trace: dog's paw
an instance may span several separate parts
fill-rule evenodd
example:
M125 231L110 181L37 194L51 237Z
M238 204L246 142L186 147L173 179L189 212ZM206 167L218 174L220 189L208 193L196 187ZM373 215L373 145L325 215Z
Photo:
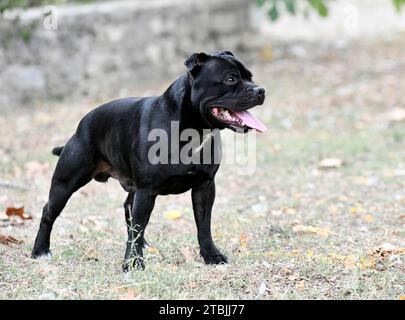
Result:
M50 260L52 257L51 251L48 249L49 250L44 250L34 249L31 254L31 258L41 260Z
M124 262L122 266L123 273L124 272L128 272L132 269L143 270L145 269L145 265L143 257L138 257L130 259L129 259Z
M201 253L201 255L203 258L205 263L208 264L223 264L228 263L228 261L227 257L222 254L218 251L219 252L209 253Z

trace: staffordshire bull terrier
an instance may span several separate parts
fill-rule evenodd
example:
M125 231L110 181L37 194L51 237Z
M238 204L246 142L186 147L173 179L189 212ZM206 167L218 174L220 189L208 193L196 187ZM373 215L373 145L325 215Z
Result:
M42 217L32 253L33 258L50 255L50 236L53 225L72 194L92 180L105 182L111 177L117 179L128 194L124 206L128 235L123 270L127 271L132 267L144 268L143 248L146 243L144 235L157 195L179 194L191 190L192 202L201 256L207 264L227 263L227 258L216 248L211 235L211 212L215 197L215 185L214 178L220 164L216 160L221 151L214 143L214 137L219 137L219 131L226 128L236 131L245 132L254 129L261 132L267 128L247 110L255 106L263 104L265 97L265 89L253 83L252 74L241 61L228 50L211 55L200 53L193 54L184 62L188 72L179 78L160 96L138 98L134 97L119 99L102 105L86 114L79 124L76 131L63 147L55 147L52 152L59 157L52 179L48 203L44 206ZM149 135L155 128L167 132L168 137L173 137L173 123L177 123L179 132L189 129L197 130L201 138L200 147L194 150L199 158L204 149L211 151L208 161L183 163L171 148L167 153L168 164L151 158L149 150L153 145ZM178 150L188 142L177 138ZM214 133L206 134L208 128ZM158 151L155 158L160 156Z

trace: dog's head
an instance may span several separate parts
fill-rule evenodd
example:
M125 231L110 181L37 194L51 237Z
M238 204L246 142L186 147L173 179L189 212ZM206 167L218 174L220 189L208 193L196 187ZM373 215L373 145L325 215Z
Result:
M266 126L246 110L259 105L263 104L265 97L265 89L254 84L252 80L252 74L241 61L236 58L230 51L224 51L213 55L208 55L204 53L195 53L188 58L185 63L188 70L188 75L191 86L191 101L194 107L198 108L205 121L209 123L212 127L220 129L228 128L232 130L246 132L250 129L255 129L260 132L266 131Z

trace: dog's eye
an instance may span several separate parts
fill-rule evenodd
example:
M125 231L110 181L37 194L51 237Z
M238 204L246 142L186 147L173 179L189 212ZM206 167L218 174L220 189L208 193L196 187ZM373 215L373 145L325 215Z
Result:
M236 77L232 76L229 76L225 78L225 83L228 84L234 84L236 81Z

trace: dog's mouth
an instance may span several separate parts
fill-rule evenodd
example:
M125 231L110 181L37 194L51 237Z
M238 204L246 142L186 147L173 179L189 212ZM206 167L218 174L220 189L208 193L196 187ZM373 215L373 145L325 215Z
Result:
M210 110L213 117L218 121L227 127L231 129L236 131L238 129L246 130L253 129L259 132L263 132L267 130L267 127L259 120L246 110L242 111L231 110L231 109L218 106L213 106Z

